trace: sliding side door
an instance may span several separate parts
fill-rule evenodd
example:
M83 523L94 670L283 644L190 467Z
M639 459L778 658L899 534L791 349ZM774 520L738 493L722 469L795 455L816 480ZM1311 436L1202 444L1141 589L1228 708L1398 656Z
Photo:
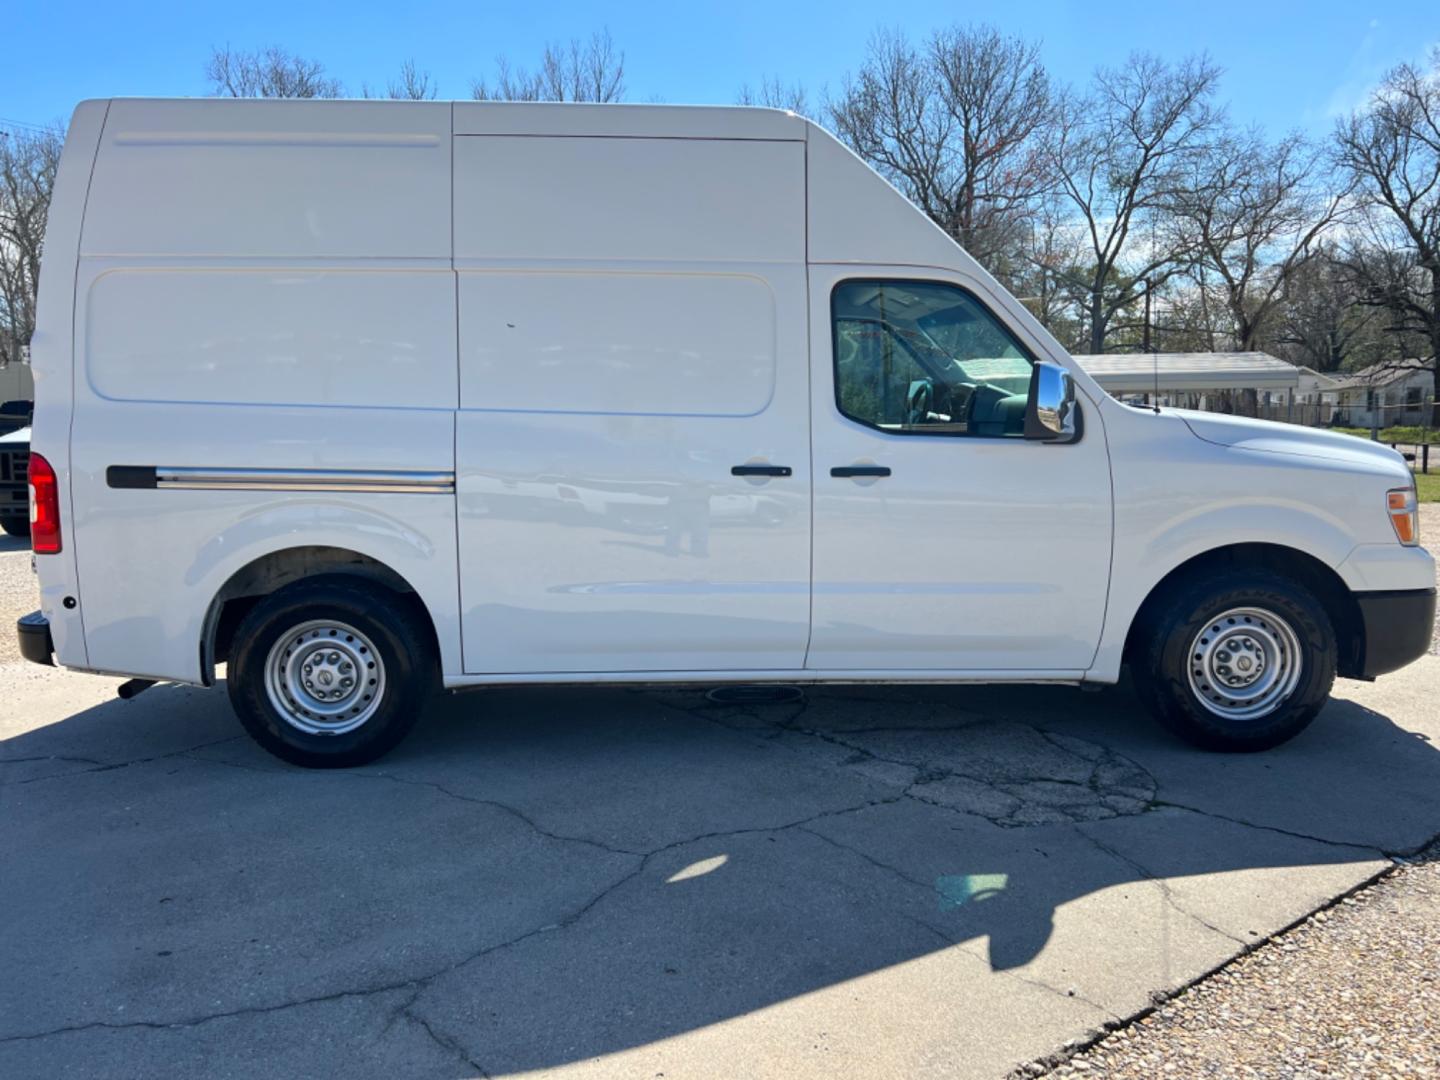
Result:
M802 667L809 633L810 508L803 142L762 140L466 135L455 137L455 247L459 308L460 406L457 421L457 491L464 663L467 673L495 674L791 669Z

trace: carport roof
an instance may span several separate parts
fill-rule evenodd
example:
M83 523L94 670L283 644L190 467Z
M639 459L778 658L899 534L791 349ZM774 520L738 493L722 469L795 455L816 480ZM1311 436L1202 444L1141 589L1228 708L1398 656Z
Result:
M1109 393L1153 391L1158 377L1159 391L1184 391L1262 389L1293 389L1299 385L1299 368L1263 352L1194 353L1078 355L1074 359Z

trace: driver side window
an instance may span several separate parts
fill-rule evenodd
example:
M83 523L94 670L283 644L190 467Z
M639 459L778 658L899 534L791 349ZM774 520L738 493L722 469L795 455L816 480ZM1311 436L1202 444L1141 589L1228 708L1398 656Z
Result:
M890 434L935 434L965 436L1021 437L1033 360L1003 324L969 292L949 284L908 280L852 280L838 284L831 295L836 403L843 416Z

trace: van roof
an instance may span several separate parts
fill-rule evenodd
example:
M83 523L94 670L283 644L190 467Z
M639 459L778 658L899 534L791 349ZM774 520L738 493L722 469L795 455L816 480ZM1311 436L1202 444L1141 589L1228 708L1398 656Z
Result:
M401 101L370 99L120 98L108 100L154 106L157 122L169 111L252 110L363 110L373 112L378 119L390 110L451 110L454 135L520 135L701 138L805 141L809 121L793 112L765 107L647 104L537 103L463 101Z

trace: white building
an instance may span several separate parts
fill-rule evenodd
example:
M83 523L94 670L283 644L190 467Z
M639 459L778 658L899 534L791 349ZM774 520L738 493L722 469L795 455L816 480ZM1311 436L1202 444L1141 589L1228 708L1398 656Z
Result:
M1250 416L1310 425L1328 424L1331 408L1321 402L1324 391L1334 380L1323 374L1297 366L1263 352L1194 353L1080 355L1075 358L1100 385L1118 399L1137 404L1157 401L1162 405Z
M1434 393L1433 375L1427 362L1416 359L1372 365L1341 380L1322 394L1322 398L1333 405L1334 423L1346 426L1361 427L1423 424L1430 419L1429 407Z
M1287 405L1293 402L1298 405L1317 407L1323 404L1326 392L1334 390L1341 381L1339 376L1325 374L1303 366L1296 367L1298 374L1298 383L1294 390L1281 390L1273 392L1271 399L1274 404Z
M1078 355L1076 359L1107 392L1118 398L1159 395L1162 403L1203 408L1202 399L1226 392L1255 391L1258 396L1293 393L1300 384L1300 368L1262 352L1216 353L1161 353Z

